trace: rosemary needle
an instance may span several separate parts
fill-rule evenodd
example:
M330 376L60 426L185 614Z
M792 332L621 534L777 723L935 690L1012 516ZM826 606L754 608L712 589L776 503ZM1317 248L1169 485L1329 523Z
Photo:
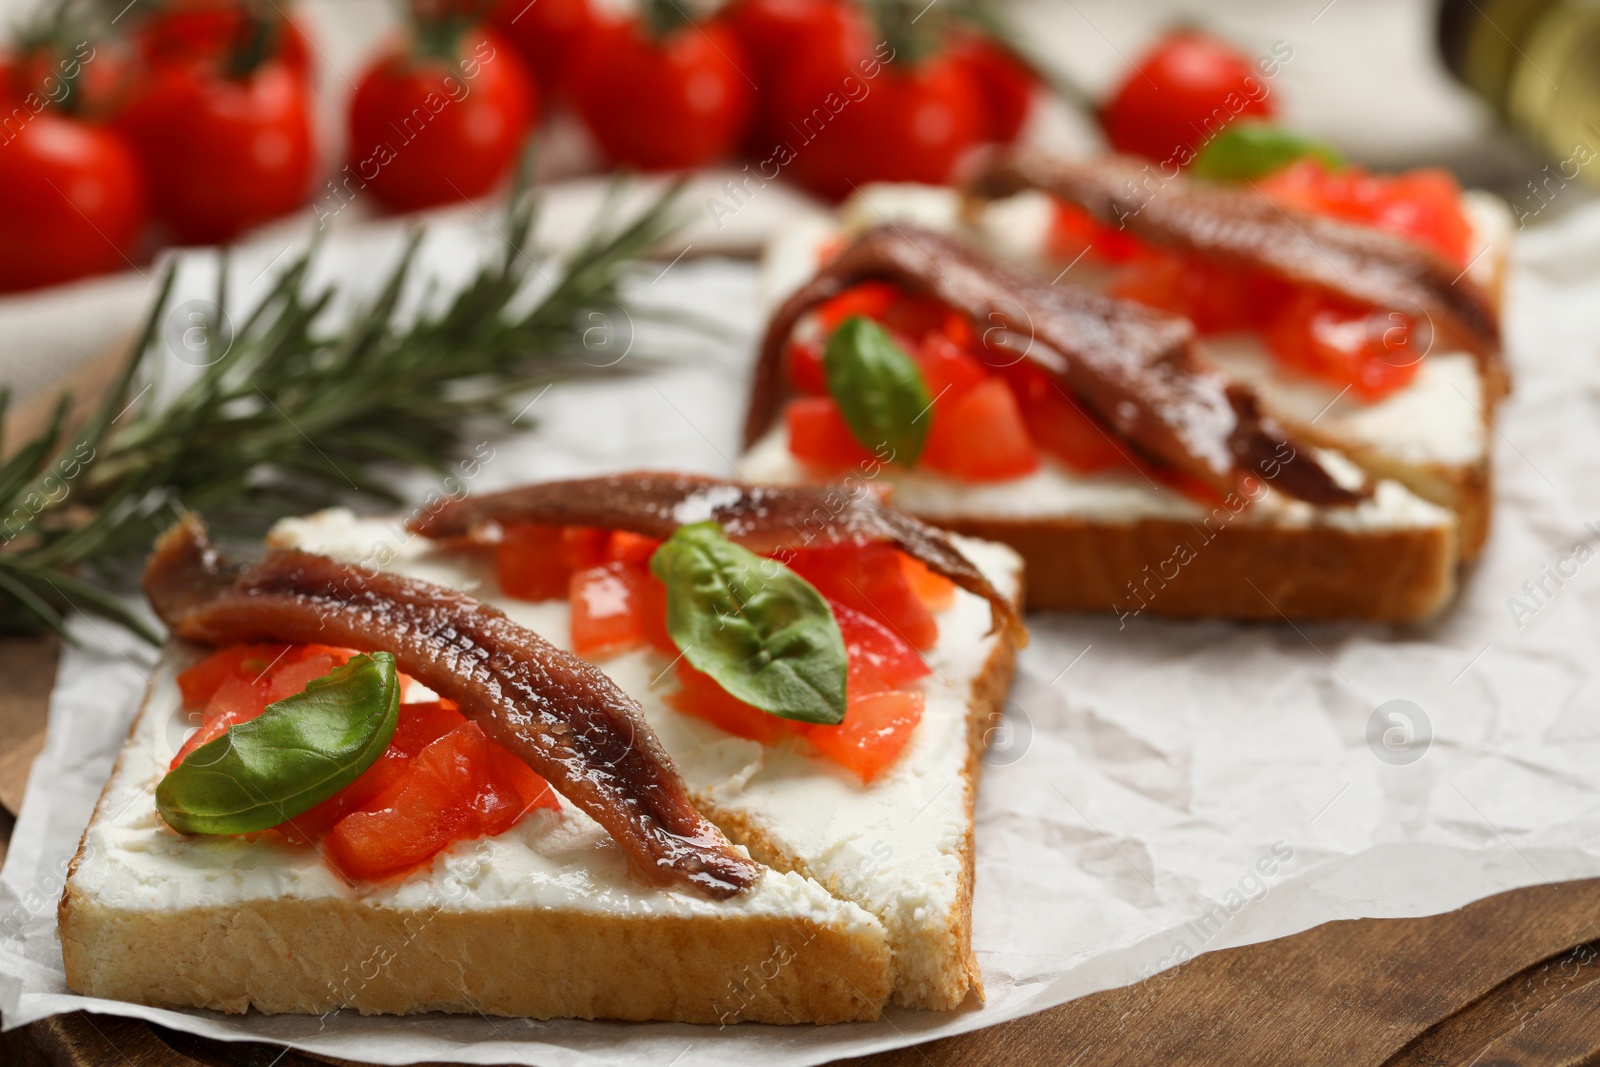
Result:
M308 278L317 247L286 264L265 297L239 323L224 354L169 398L135 388L153 377L163 342L160 327L172 295L174 267L164 274L152 309L112 388L75 433L66 433L70 397L62 395L47 426L0 464L0 630L62 629L73 610L110 618L155 642L160 637L119 595L156 535L184 510L203 512L222 536L255 537L274 519L353 499L398 502L387 473L399 466L443 468L461 453L467 425L508 427L517 414L516 395L556 380L604 372L582 356L599 315L648 316L624 307L621 285L638 272L639 260L677 228L677 186L620 224L617 210L604 211L578 247L541 273L532 248L538 199L519 182L502 225L499 254L433 312L403 316L400 302L416 267L422 233L415 234L370 301L337 325L326 321L337 294L331 286L312 291ZM224 278L219 284L218 315L204 326L213 342L222 338ZM0 428L10 398L0 390ZM545 273L556 279L540 292Z

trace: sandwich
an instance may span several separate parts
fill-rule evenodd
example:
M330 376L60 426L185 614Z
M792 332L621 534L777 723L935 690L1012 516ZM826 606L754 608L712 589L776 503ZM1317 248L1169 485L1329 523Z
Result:
M1450 602L1459 565L1482 548L1489 512L1488 422L1508 383L1499 355L1497 316L1488 292L1420 243L1261 199L1261 193L1177 177L1149 189L1128 161L1065 162L1015 150L988 157L962 195L919 187L869 187L833 222L806 221L775 237L766 257L764 287L772 311L760 346L745 429L744 477L774 484L822 483L869 461L884 465L899 508L954 531L1012 544L1026 560L1032 606L1113 610L1125 621L1142 614L1252 618L1409 620L1431 616ZM1340 367L1277 358L1249 315L1271 306L1318 337L1328 314L1351 316L1358 350ZM1063 231L1085 238L1074 253Z
M1009 683L1020 627L1021 565L1006 547L952 537L886 507L871 489L767 489L687 475L640 474L539 485L459 501L433 500L401 524L334 510L277 524L256 564L228 562L192 516L162 537L145 571L146 594L174 637L72 864L59 913L68 985L86 995L217 1011L409 1013L428 1011L711 1023L821 1023L875 1018L888 1003L945 1010L982 991L971 945L972 813L983 734Z
M1337 170L1311 157L1249 182L1165 179L1130 160L1065 161L1025 150L993 154L971 177L971 214L1030 189L1048 194L1054 206L1052 261L1067 253L1112 260L1111 292L1190 318L1204 358L1257 391L1266 407L1302 438L1343 451L1373 474L1393 478L1420 496L1457 513L1462 558L1476 558L1488 538L1492 506L1490 446L1494 410L1511 385L1501 350L1499 312L1514 225L1506 204L1489 193L1461 191L1449 176L1434 170L1387 176Z

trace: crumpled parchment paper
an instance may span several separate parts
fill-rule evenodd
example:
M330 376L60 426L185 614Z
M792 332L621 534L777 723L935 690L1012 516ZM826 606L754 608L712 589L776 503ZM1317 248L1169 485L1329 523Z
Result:
M168 1011L74 996L65 989L54 915L66 866L136 707L151 653L126 636L80 618L59 669L47 747L36 765L0 883L0 1008L9 1027L74 1008L131 1016L215 1038L267 1040L365 1061L578 1064L810 1064L974 1029L1177 966L1201 952L1282 936L1334 919L1432 914L1517 886L1600 874L1600 436L1600 210L1583 211L1554 228L1522 235L1508 300L1509 347L1518 383L1496 424L1497 517L1489 550L1466 574L1459 603L1426 626L1260 625L1035 614L1004 730L995 737L980 792L974 937L989 1000L949 1014L891 1011L881 1022L820 1028L708 1027L424 1016L400 1018L231 1016ZM726 341L638 328L637 351L671 349L678 361L631 377L551 387L527 412L536 430L496 444L474 490L531 479L646 465L732 471L755 318L752 265L688 258L639 288L641 298L698 311L728 326ZM396 246L393 234L370 234L332 243L326 271L359 275ZM484 233L459 226L429 238L428 262L452 278L484 247ZM204 261L183 282L206 293ZM419 498L433 481L413 479ZM618 369L639 369L635 352Z

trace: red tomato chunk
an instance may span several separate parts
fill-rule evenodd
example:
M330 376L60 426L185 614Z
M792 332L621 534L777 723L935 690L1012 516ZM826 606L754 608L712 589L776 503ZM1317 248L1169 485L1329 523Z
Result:
M327 800L275 828L295 843L323 841L328 857L351 878L383 877L421 864L454 841L502 833L529 809L559 807L553 792L543 778L464 718L452 701L401 704L395 733L384 753L353 782ZM173 761L173 767L204 742L223 735L230 726L256 718L269 704L300 692L307 684L346 662L355 652L323 645L239 645L219 650L180 674L178 681L187 708L201 713L202 724ZM401 674L402 694L411 681Z

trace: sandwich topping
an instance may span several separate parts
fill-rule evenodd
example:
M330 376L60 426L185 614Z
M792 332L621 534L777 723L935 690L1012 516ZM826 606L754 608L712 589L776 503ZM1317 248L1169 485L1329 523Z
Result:
M199 520L189 517L161 538L145 571L144 586L153 608L177 637L215 646L255 642L329 643L338 648L391 653L399 667L455 707L439 709L459 714L480 732L466 731L459 739L464 756L494 766L497 753L477 744L480 735L514 756L607 830L628 854L639 876L654 884L687 883L712 897L727 897L756 883L760 868L733 851L722 834L696 811L680 778L635 703L600 671L506 619L501 612L453 590L293 550L277 550L250 567L230 564L209 544ZM439 752L439 771L450 772L450 752ZM408 800L416 810L426 810L426 795L415 795ZM513 789L537 788L526 780L509 782ZM414 759L433 751L429 744Z
M1470 226L1460 210L1460 188L1440 171L1377 177L1308 157L1249 182L1201 181L1151 172L1146 164L1122 157L1067 161L1020 148L992 154L968 183L971 196L999 199L1030 188L1046 192L1059 201L1051 243L1057 256L1072 263L1084 255L1116 270L1109 292L1190 318L1202 334L1255 330L1283 365L1371 402L1411 382L1426 351L1442 342L1464 348L1497 374L1500 344L1497 316L1487 296L1468 278Z
M914 418L932 418L920 456L931 467L971 481L1015 477L1033 469L1032 443L1041 443L1081 471L1122 464L1165 473L1178 488L1227 496L1248 476L1260 477L1288 496L1319 505L1348 505L1370 496L1370 486L1351 488L1342 484L1261 409L1254 392L1204 366L1193 350L1193 328L1182 319L1074 286L1047 283L986 259L955 239L909 226L873 229L856 239L775 312L762 341L746 429L746 446L758 440L780 416L786 375L800 393L826 387L825 404L796 400L784 413L799 457L842 467L854 457L851 440L884 462L906 462L892 443L847 409L840 395L857 392L834 380L851 359L848 352L811 354L794 342L797 329L812 311L835 335L856 314L880 321L915 357L933 404ZM828 454L822 438L844 443Z
M505 531L520 523L541 527L576 527L630 533L658 542L669 538L682 526L703 522L716 522L730 540L758 554L782 559L836 548L885 545L898 550L921 567L988 601L997 627L1004 627L1020 642L1027 638L1016 609L951 542L945 533L886 505L876 492L853 492L837 487L756 486L703 475L647 471L535 484L449 502L408 522L411 531L433 539L499 540Z
M901 756L922 716L926 697L917 684L931 672L921 655L939 640L938 613L952 605L958 586L989 600L995 624L1023 637L1014 608L941 532L885 507L876 497L808 487L763 488L693 475L640 473L531 486L460 500L412 522L413 528L432 537L494 543L500 591L519 600L568 600L573 651L596 661L639 649L655 649L679 685L664 698L673 709L764 745L797 738L814 754L870 783Z

